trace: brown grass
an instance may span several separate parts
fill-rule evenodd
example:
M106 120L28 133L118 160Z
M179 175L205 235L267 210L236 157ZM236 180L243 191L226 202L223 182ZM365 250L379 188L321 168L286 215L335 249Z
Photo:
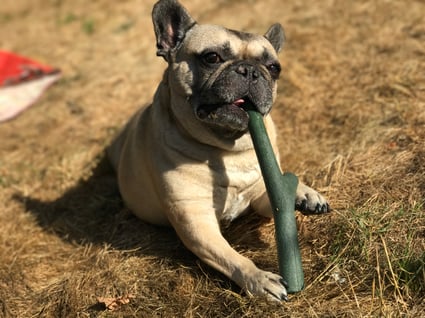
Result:
M141 222L122 206L114 180L102 163L102 152L116 131L139 105L149 102L165 66L162 60L156 57L150 15L153 1L3 0L0 9L0 47L58 66L63 70L63 79L45 94L40 102L17 119L0 125L0 316L13 317L353 317L401 316L418 317L425 313L425 210L425 1L347 1L200 1L186 1L186 6L200 22L224 24L228 27L263 33L271 23L278 21L285 25L288 41L281 57L284 69L274 113L279 128L282 159L286 167L326 194L334 209L333 215L320 217L299 217L302 251L307 286L304 292L291 296L291 302L280 305L246 297L227 279L200 262L184 248L172 230L155 227ZM251 215L225 229L225 234L238 251L250 257L262 268L277 271L273 224ZM96 297L116 297L135 296L114 312L108 312Z

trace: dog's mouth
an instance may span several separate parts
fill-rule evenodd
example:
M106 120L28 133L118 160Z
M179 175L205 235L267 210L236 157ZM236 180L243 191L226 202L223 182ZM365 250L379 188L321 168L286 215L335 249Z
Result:
M198 119L212 126L221 133L230 137L240 136L245 133L248 129L249 116L246 110L250 108L253 105L249 98L243 97L244 98L239 98L229 103L212 104L200 105L196 111Z
M243 117L247 115L246 110L245 112L244 106L247 104L244 98L239 98L231 103L215 104L211 104L201 105L197 110L197 115L199 119L207 121L217 121L220 117L230 115L243 116Z

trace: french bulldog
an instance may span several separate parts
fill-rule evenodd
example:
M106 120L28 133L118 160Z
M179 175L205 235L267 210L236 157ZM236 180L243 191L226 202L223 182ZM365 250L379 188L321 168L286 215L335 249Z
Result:
M152 104L137 111L107 150L108 156L116 171L121 195L128 208L140 219L157 225L171 225L186 247L206 263L234 281L249 295L262 295L279 301L288 299L282 276L258 268L251 260L235 251L221 234L220 225L224 221L230 221L247 211L253 211L270 218L272 213L259 165L248 129L249 117L245 109L252 107L263 115L265 124L277 159L279 154L276 144L276 133L270 113L276 94L276 87L281 69L277 54L282 48L285 38L283 29L280 24L273 24L263 36L229 29L221 26L198 24L177 0L160 0L154 6L152 16L156 39L157 55L164 58L168 66L154 96ZM329 206L324 196L300 182L297 189L296 208L307 215L329 212Z

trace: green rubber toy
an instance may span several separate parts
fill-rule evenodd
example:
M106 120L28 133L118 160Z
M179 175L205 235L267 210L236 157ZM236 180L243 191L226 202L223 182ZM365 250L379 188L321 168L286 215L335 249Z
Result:
M299 246L297 232L297 228L294 210L298 179L294 174L287 172L282 175L265 128L262 115L254 110L248 110L249 118L249 129L261 170L273 212L278 255L279 272L287 284L287 293L296 293L304 289L304 277Z

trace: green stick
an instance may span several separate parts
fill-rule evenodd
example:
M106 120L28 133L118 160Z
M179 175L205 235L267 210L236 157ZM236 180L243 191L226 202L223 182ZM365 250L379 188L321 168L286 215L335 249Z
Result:
M297 177L293 174L287 172L282 175L264 125L263 118L260 113L252 110L248 110L249 118L249 129L260 166L273 211L278 255L279 271L281 275L287 283L287 289L288 293L295 293L301 291L304 287L304 277L299 246L298 242L296 221L294 212L296 192L298 181Z

